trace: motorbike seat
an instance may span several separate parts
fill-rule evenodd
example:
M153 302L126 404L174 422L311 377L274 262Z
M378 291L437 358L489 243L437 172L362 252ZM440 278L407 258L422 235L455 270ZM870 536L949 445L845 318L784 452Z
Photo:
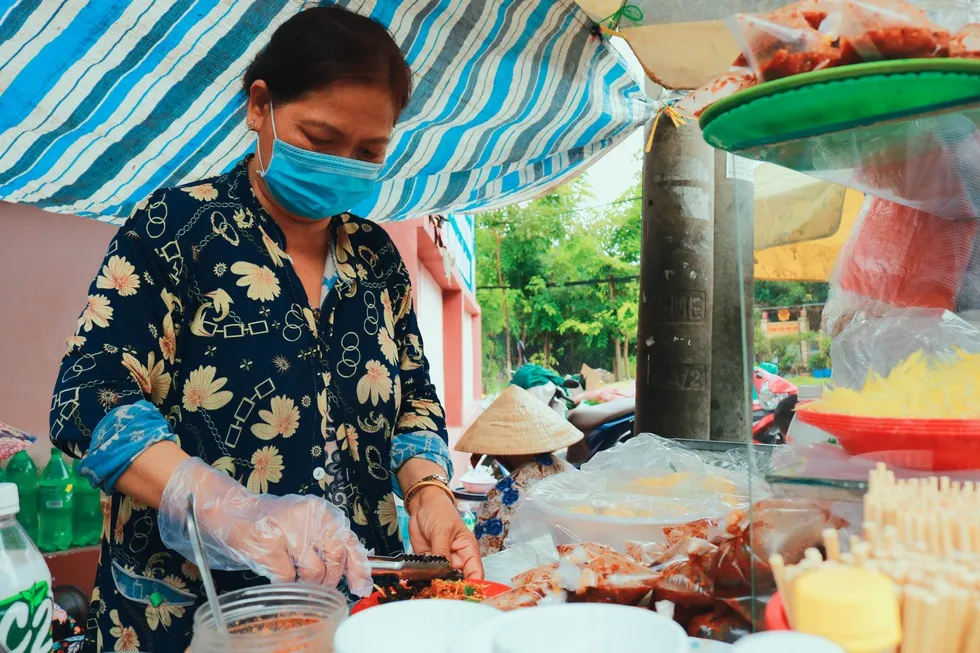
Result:
M567 417L570 423L586 435L607 422L621 418L635 412L635 398L625 397L596 405L581 405L569 411Z

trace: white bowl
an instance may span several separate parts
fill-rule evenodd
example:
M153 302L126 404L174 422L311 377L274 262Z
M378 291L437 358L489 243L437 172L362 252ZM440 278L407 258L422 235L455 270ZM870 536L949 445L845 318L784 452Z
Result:
M653 653L690 653L689 640L682 627L672 620L646 609L606 604L568 604L534 608L507 613L492 621L492 643L487 649L488 653L541 653L547 651L560 651L564 653L615 653L644 650Z
M334 653L371 653L385 651L401 653L449 653L453 644L466 637L471 630L501 613L496 609L473 602L433 599L418 599L391 603L366 610L346 619L337 630L334 639Z
M470 482L462 479L462 484L465 490L471 493L485 495L496 486L496 482Z

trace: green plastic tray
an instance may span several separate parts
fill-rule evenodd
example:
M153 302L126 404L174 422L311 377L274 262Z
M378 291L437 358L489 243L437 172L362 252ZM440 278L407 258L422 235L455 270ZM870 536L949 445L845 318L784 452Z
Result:
M705 141L718 149L735 152L840 132L888 121L916 118L930 114L980 104L980 60L964 59L916 59L866 63L812 72L761 84L737 93L710 106L702 115L699 121Z

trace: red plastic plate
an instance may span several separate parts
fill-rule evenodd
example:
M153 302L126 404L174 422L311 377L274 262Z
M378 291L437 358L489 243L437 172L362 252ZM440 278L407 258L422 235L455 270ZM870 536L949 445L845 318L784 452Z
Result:
M484 593L488 598L499 595L512 589L511 587L495 582L483 580L471 580L465 582L474 587L478 587L483 589ZM352 615L372 607L379 605L380 592L376 592L370 596L362 599L352 606L350 614Z
M925 471L944 471L980 469L980 420L954 419L919 419L862 417L798 410L797 414L803 422L818 428L834 436L847 453L884 462L892 466Z

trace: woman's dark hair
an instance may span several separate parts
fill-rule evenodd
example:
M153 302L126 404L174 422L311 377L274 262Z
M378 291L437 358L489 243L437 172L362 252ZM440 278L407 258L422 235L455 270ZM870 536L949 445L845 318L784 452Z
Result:
M337 6L324 6L304 10L289 19L276 29L269 42L256 56L246 70L243 80L246 95L255 81L262 80L267 84L273 101L279 103L288 102L342 80L355 80L387 86L390 91L396 110L400 114L407 104L412 90L411 70L397 44L384 26L371 19Z

